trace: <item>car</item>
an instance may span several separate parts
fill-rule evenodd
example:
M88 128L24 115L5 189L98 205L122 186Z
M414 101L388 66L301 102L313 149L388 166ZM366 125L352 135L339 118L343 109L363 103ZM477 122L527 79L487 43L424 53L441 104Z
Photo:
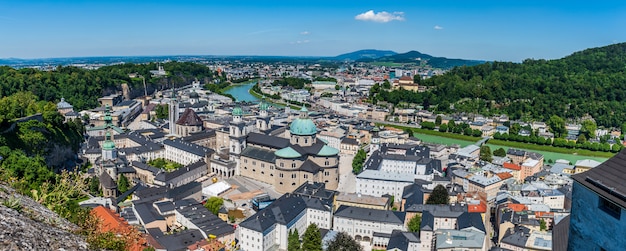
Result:
M241 205L243 206L241 207L246 207L247 205L247 203L245 203Z

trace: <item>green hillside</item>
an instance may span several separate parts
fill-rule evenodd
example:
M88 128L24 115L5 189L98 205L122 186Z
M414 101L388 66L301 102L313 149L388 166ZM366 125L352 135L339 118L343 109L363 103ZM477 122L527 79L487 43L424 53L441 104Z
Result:
M587 114L592 116L600 126L621 126L626 120L626 42L603 47L588 49L557 60L526 60L521 63L501 62L491 62L469 67L464 66L455 68L443 75L434 77L421 82L422 85L433 86L432 92L418 93L402 90L373 92L374 102L383 100L396 104L403 101L422 104L428 107L437 104L437 110L447 112L470 112L486 114L507 114L513 119L537 119L547 121L550 116L555 115L565 118L579 118Z

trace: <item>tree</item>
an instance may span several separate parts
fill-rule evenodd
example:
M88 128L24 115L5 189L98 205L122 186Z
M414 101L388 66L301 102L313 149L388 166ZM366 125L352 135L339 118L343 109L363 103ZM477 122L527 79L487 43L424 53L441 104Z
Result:
M99 195L100 187L100 183L98 178L97 177L93 177L90 179L89 186L89 190L92 195L97 196Z
M204 206L215 215L218 215L218 213L223 204L223 199L219 197L211 197L206 201Z
M129 188L129 182L125 175L121 174L118 179L117 183L118 189L120 192L121 193L125 193Z
M156 117L159 119L164 119L168 118L169 112L169 107L167 104L163 104L161 105L157 105L155 108Z
M442 185L440 184L433 189L433 191L428 198L426 202L426 204L449 204L449 197L447 189Z
M487 161L487 162L491 162L492 160L493 159L491 154L492 154L490 147L486 145L484 145L480 147L480 160Z
M547 229L547 224L545 220L543 219L541 219L540 222L540 231L546 231Z
M389 81L386 79L385 79L382 86L384 90L385 89L391 89L391 85Z
M357 174L361 172L363 167L363 165L367 157L365 152L363 149L359 149L353 159L352 166L353 169L353 173Z
M493 156L504 157L506 156L506 152L503 148L499 148L493 151Z
M338 251L361 251L363 250L361 245L349 235L347 233L343 232L339 232L333 240L327 242L327 250Z
M338 85L335 85L335 90L340 90L341 89L340 85L336 84Z
M547 124L550 128L550 130L554 133L556 137L561 137L564 132L566 132L565 123L564 119L556 115L552 115L547 122Z
M300 243L300 241L298 231L296 228L292 233L291 229L288 236L288 251L297 251L301 250Z
M441 124L439 127L439 131L442 132L447 132L448 130L448 125L446 124Z
M595 122L591 120L585 120L581 123L581 127L580 132L585 135L587 139L592 139L596 137L595 132L597 128L597 126Z
M442 123L442 117L439 115L438 115L435 120L435 124L436 126L440 126Z
M316 224L313 223L308 226L303 236L302 250L305 251L322 251L321 234Z
M421 216L418 214L417 214L411 218L408 223L408 229L410 232L414 232L418 233L420 232L421 224Z

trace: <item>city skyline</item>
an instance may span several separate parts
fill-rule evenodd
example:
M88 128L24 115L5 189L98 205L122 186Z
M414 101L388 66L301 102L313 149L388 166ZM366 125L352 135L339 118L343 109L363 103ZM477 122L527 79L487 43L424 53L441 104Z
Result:
M21 1L0 3L0 30L4 35L0 42L0 58L38 58L104 56L214 55L297 56L333 56L363 49L392 50L399 53L415 50L435 56L454 58L519 62L527 58L544 59L556 59L584 49L626 41L626 35L622 32L626 27L626 3L610 2L601 6L573 0L566 5L531 1L520 3L503 3L499 1L462 2L450 1L419 3L408 3L385 1L320 1L303 3L283 1L264 2L244 1L211 2L197 1L154 1L142 3L117 1Z

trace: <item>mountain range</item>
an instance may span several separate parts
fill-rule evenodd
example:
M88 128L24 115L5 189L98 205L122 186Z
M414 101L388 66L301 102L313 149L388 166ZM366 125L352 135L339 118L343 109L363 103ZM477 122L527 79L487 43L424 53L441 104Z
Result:
M294 62L337 61L374 62L384 62L406 64L428 65L434 68L439 68L446 69L464 65L469 66L484 63L484 61L457 59L451 59L443 57L436 57L416 51L411 51L404 53L399 53L388 50L382 50L369 49L365 50L360 50L331 57L325 57L281 56L232 56L190 55L152 56L114 56L92 57L45 58L37 59L0 58L0 65L5 65L18 68L36 66L49 66L79 64L99 64L134 63L160 62L169 60L198 62L202 61L225 60L283 62Z

